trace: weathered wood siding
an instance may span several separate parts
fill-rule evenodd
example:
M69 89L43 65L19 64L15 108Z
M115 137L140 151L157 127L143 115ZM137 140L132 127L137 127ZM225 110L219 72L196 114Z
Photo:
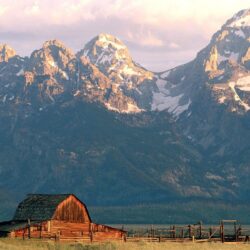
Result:
M118 231L116 232L112 231L114 232L97 232L93 233L92 241L95 242L112 241L123 241L124 239L124 234Z
M58 220L72 222L86 223L90 222L90 218L88 214L87 209L81 202L72 195L69 197L60 204L58 206L52 219L54 220Z
M90 227L90 223L76 223L64 221L54 220L52 220L51 223L51 234L56 235L56 237L60 240L82 240L89 241L91 240L90 235L90 230L89 232Z
M44 222L40 223L35 224L37 225L32 225L30 228L26 227L22 229L18 229L13 231L9 234L9 237L18 237L29 238L27 237L36 238L40 238L44 237L45 238L50 236L50 232L48 230L48 222Z
M114 228L104 225L99 224L91 223L91 231L92 241L96 242L109 241L120 240L124 240L124 238L126 234L124 231Z
M51 239L59 241L76 241L93 242L97 242L119 240L124 240L125 234L122 230L117 229L107 226L98 224L90 223L76 223L64 221L54 220L50 220L52 221L43 222L36 225L32 225L30 228L26 228L12 231L8 236L12 238L14 237L27 238L42 238Z

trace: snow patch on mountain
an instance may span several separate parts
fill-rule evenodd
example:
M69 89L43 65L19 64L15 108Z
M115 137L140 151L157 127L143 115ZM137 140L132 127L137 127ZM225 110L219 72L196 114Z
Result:
M207 172L205 176L207 179L212 180L220 181L224 180L224 178L218 175L213 174L209 172Z
M22 68L23 69L19 69L21 70L17 72L16 75L19 76L24 75L24 69Z
M236 30L234 33L238 36L243 38L244 40L246 37L246 36L244 32L243 33L242 29L238 29L240 30Z
M228 51L224 51L225 55L218 54L218 60L217 58L218 65L223 62L229 60L236 62L237 62L239 57L239 53L232 52Z
M161 73L161 78L165 78L169 76L167 75L169 75L171 71L168 71L164 72L162 75Z
M56 63L54 60L48 60L48 64L53 67L58 67L57 61Z
M113 55L111 54L107 55L103 54L106 52L104 50L98 58L96 62L96 64L103 64L107 63L111 64L113 57Z
M105 105L108 110L115 111L119 113L120 113L119 109L110 105L110 103L105 103Z
M177 117L182 113L188 109L191 103L191 102L190 98L187 103L183 105L180 104L180 100L182 99L184 95L183 93L178 95L171 95L169 90L167 88L166 90L167 81L162 79L158 78L156 84L158 88L159 92L153 92L153 96L152 100L151 109L153 111L160 111L167 110L175 116Z
M174 115L177 116L178 116L185 111L188 110L189 107L191 103L191 100L189 99L187 104L181 105L180 105L173 110ZM171 110L170 112L172 112Z
M14 100L15 96L13 94L9 99L10 101Z
M220 97L218 101L220 104L225 103L225 102L227 98L225 96L221 96L223 97Z
M248 104L241 100L241 99L237 93L235 89L236 83L234 82L229 82L229 86L234 94L234 100L240 104L240 105L244 107L246 111L250 110L250 106Z
M63 77L67 80L69 80L69 76L68 76L67 72L63 71L62 72Z
M7 94L5 95L4 96L2 100L3 103L5 103L7 98Z
M135 105L131 103L128 103L128 109L124 112L129 113L139 113L143 111L145 111L139 108Z
M250 10L248 9L243 11L242 11L234 16L233 18L234 20L227 26L230 27L250 27L250 12L249 14Z
M140 113L144 111L143 109L138 108L135 104L129 103L127 103L127 109L121 110L120 110L117 108L113 106L109 103L104 103L104 104L108 110L114 111L120 113L124 113L128 114L135 113Z
M243 91L248 91L246 92L250 91L250 76L245 76L247 77L243 77L237 80L237 85L236 83L237 88L238 88Z
M141 75L141 73L137 71L136 71L131 67L130 67L127 65L125 65L121 71L120 72L120 73L124 73L126 75Z
M117 38L115 39L119 42L115 42L111 40L114 38L110 35L106 34L100 34L99 37L99 42L101 42L103 46L103 48L107 48L111 45L114 48L118 50L122 49L126 49L126 46L122 44L122 42Z
M80 92L82 91L78 90L72 95L74 96L78 96L82 93Z

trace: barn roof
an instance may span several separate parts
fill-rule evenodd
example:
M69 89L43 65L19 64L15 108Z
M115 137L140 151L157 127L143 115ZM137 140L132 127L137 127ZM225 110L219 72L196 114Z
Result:
M68 198L71 194L61 194L57 195L41 194L29 194L18 206L16 210L15 214L13 218L14 221L20 221L29 219L32 220L36 220L41 221L48 220L52 218L57 207L61 202Z
M28 227L28 222L26 221L7 221L3 222L0 222L0 232L11 232L12 230L16 230L26 228ZM31 221L29 225L31 226L34 225L38 224L40 222L35 221Z

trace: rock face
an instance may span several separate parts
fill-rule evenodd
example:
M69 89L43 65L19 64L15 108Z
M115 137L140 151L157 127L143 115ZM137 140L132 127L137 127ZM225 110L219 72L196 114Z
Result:
M209 45L201 51L198 54L195 60L185 65L176 68L165 73L161 77L168 82L162 92L166 91L167 88L170 93L175 93L176 97L183 101L184 109L188 107L196 98L198 92L197 89L205 88L212 92L218 104L222 105L226 105L230 112L243 113L247 112L249 109L249 91L248 87L249 83L249 51L250 39L249 10L245 10L239 12L232 18L226 22L219 31L214 34ZM178 113L179 105L175 112Z
M27 192L73 192L91 204L126 204L163 202L167 200L201 197L208 199L229 199L247 200L249 196L248 181L249 177L250 105L250 40L249 9L238 13L226 22L219 31L215 33L207 47L200 51L194 60L186 64L161 73L150 72L133 61L127 48L119 39L107 34L101 34L90 41L82 50L75 54L60 41L54 40L45 42L41 49L34 51L29 58L21 58L7 45L0 46L0 188L0 193L8 191L19 194ZM86 191L84 197L82 190Z
M249 19L250 13L248 9L240 12L222 26L222 29L214 35L208 49L209 55L205 60L205 72L207 73L209 80L208 80L217 99L217 102L223 104L227 103L231 112L241 112L248 111L250 107L249 104L249 68L249 56L250 34L250 26Z
M154 74L141 67L134 62L133 61L126 46L118 39L108 34L100 34L88 43L87 44L84 49L77 54L78 58L82 58L84 57L91 63L97 67L108 79L111 84L109 91L112 94L107 99L105 106L109 109L124 113L138 113L149 108L153 89L155 86L155 78ZM115 98L120 95L119 99Z
M83 98L91 102L98 102L110 110L116 111L122 113L137 113L149 109L152 95L152 91L155 87L155 75L134 63L125 45L118 39L110 35L105 34L101 34L89 42L83 50L74 55L72 51L64 46L60 41L54 40L48 41L44 43L42 48L33 52L30 58L21 58L16 56L16 60L9 61L2 76L2 80L9 77L10 73L15 79L21 76L25 78L25 85L32 85L32 88L37 90L44 101L42 105L46 105L50 102L54 103L56 98L62 94L70 94L76 98ZM8 61L7 53L3 47L2 53L5 61ZM6 99L5 92L2 96L2 101ZM15 71L8 69L14 67Z
M8 60L16 55L16 53L11 47L6 44L2 44L4 45L0 45L0 62L8 62Z
M49 41L46 41L41 49L35 51L31 54L29 66L28 65L29 70L33 72L38 75L48 75L61 77L59 79L64 79L68 80L68 77L65 71L66 71L68 65L70 61L74 59L75 57L74 53L69 49L65 47L65 45L61 42L57 40L53 40Z
M71 94L77 98L81 97L93 102L99 102L108 109L122 113L140 113L146 111L161 111L166 110L176 118L185 112L189 113L191 106L197 95L197 89L209 88L216 98L218 104L227 105L229 112L244 113L250 109L249 98L249 65L250 51L249 47L250 39L249 10L244 10L236 14L233 18L229 19L213 37L210 43L206 48L199 52L195 60L187 64L160 74L148 71L133 61L127 48L119 39L107 34L101 34L93 39L76 55L61 42L56 40L46 41L40 50L34 51L30 58L22 58L16 55L14 50L5 44L0 47L0 59L2 68L1 79L16 76L34 75L33 81L39 83L40 92L52 102L60 94Z

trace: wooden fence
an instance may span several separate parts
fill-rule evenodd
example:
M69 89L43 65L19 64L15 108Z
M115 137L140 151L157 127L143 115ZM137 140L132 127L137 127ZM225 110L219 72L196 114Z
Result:
M210 226L204 225L201 221L195 224L183 225L157 226L144 227L140 229L136 229L123 227L120 231L108 226L105 226L92 223L90 229L88 230L82 226L78 229L79 225L70 226L71 230L68 230L68 225L63 226L55 224L58 222L53 222L53 229L49 232L41 232L42 224L32 226L15 232L14 237L21 237L24 239L30 238L51 239L58 241L69 241L86 242L109 241L116 240L132 242L142 241L153 242L166 242L170 241L181 242L192 241L201 242L210 241L233 242L249 242L250 230L250 226L243 226L236 221L238 220L221 220L218 225ZM128 231L125 235L124 231Z
M148 228L136 229L128 229L127 234L126 241L138 241L157 242L176 241L180 242L189 241L200 241L198 242L207 241L235 242L248 242L250 234L250 227L241 225L235 220L221 220L218 226L208 226L204 225L201 221L195 224L185 225L172 225L168 227L156 227L152 226Z

